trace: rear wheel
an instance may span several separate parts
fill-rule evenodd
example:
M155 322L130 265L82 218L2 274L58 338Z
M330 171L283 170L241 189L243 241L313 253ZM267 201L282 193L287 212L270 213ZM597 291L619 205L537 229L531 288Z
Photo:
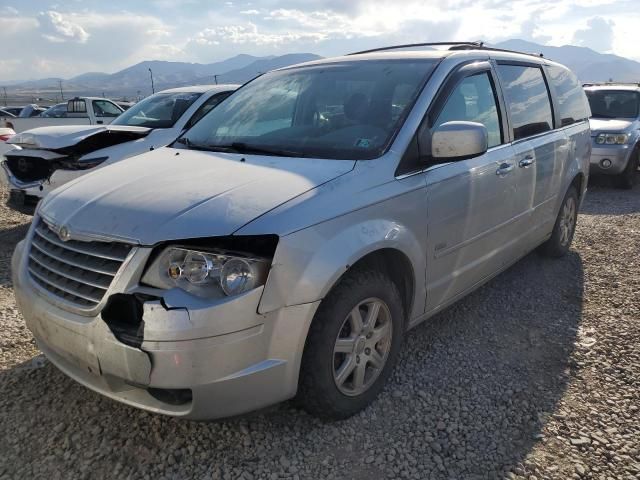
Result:
M636 151L629 159L627 166L623 172L617 177L617 181L619 188L628 189L632 189L635 183L636 179L638 175L638 171L640 167L640 152Z
M565 195L550 238L541 246L540 251L547 256L556 257L564 256L569 250L574 236L577 219L578 199L577 190L575 186L571 186Z
M297 401L308 412L322 418L335 420L346 418L358 412L372 402L382 389L393 368L402 339L404 327L404 315L402 301L396 285L381 272L371 269L358 269L348 273L322 302L311 326L302 361Z

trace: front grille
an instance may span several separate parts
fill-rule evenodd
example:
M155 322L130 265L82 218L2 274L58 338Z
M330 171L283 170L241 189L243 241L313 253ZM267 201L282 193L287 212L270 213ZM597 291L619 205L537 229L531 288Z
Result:
M41 220L37 225L31 243L28 262L28 269L31 277L35 283L52 294L78 307L85 309L95 308L100 303L118 271L131 250L132 246L124 243L111 243L95 241L87 242L73 240L63 241Z
M7 165L14 177L23 182L28 182L48 179L54 171L53 165L51 161L42 158L14 155L6 155L6 159Z

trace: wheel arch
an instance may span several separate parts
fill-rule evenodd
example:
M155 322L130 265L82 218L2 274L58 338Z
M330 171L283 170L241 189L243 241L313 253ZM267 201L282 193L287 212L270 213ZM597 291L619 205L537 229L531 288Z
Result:
M384 247L372 251L364 255L356 261L353 265L349 265L347 269L334 283L329 290L333 290L348 273L358 268L373 268L384 273L397 287L401 295L405 316L407 322L412 310L414 301L416 280L415 276L415 272L410 260L402 251L391 247Z
M368 265L374 265L390 277L401 291L406 318L411 318L423 313L425 299L421 293L425 287L425 271L419 267L426 264L425 249L423 243L410 228L391 220L382 218L368 219L361 222L351 222L346 218L339 221L345 225L330 225L298 232L289 236L281 237L259 307L259 313L265 313L286 306L313 302L324 299L328 294L350 270Z

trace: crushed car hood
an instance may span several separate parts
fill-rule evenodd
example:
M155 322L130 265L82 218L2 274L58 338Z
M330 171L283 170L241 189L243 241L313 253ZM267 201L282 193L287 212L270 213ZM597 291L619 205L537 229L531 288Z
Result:
M622 133L626 131L631 126L633 122L631 121L615 119L607 119L591 118L589 122L590 122L590 126L592 135L604 132L615 132Z
M133 161L120 162L87 175L63 186L49 194L42 203L39 213L49 222L59 227L63 225L71 232L72 237L111 238L135 242L144 245L153 245L162 241L229 235L256 218L291 199L352 170L356 162L349 160L323 160L204 152L166 147L140 155Z
M59 150L74 146L90 138L98 135L103 136L110 136L111 138L120 137L130 140L137 138L141 138L149 134L152 129L144 127L109 125L102 126L71 125L67 126L52 126L35 128L15 135L7 142L15 145L19 145L27 148L31 148L53 150Z

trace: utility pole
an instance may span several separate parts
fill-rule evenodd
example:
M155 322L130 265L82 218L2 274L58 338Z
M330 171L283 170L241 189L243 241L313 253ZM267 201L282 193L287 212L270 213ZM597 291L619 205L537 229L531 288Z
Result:
M64 97L62 87L62 80L59 80L59 87L62 101L64 101Z
M220 75L213 75L215 84L217 85L218 83L218 76Z
M4 104L6 108L7 105L7 94L6 87L2 87L4 92Z
M151 84L152 90L152 94L156 93L155 92L154 85L153 74L151 68L148 68L148 69L150 73Z

